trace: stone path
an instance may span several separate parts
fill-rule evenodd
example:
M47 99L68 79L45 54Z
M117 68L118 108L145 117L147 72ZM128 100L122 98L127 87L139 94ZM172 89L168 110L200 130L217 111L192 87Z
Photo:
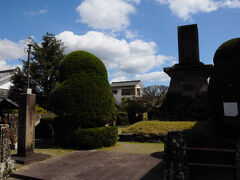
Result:
M45 180L112 180L161 180L163 175L162 170L163 164L162 160L158 157L154 157L150 155L142 154L119 153L100 151L77 151L55 158L25 166L16 172L11 179L14 180L18 179Z

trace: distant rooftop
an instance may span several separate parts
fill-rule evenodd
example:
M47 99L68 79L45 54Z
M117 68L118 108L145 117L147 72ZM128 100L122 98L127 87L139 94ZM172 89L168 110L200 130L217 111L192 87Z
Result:
M113 82L111 83L111 87L115 87L130 86L135 86L140 83L142 82L139 80L135 80L133 81L127 81Z
M3 78L4 80L6 76L7 77L12 74L15 70L16 69L8 69L10 70L6 70L0 71L0 82Z

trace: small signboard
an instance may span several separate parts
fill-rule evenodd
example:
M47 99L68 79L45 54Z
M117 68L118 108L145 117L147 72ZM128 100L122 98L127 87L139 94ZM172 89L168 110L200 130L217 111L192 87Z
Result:
M238 106L237 102L223 102L224 116L230 117L234 117L238 116Z

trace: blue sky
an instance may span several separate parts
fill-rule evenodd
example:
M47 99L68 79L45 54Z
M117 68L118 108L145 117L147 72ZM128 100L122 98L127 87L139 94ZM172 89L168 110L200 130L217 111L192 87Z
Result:
M168 67L178 62L177 31L177 26L192 24L198 24L199 36L200 60L206 64L212 64L212 59L217 48L225 41L240 36L240 0L70 0L66 1L60 0L40 0L36 1L30 0L10 0L6 1L0 1L0 70L12 68L20 63L17 59L26 58L25 50L28 36L33 36L37 42L41 42L41 37L47 32L55 34L57 38L62 40L67 47L65 54L80 49L89 51L99 57L105 64L108 70L109 77L109 81L130 80L141 79L145 86L154 85L169 85L169 78L163 71L163 67Z

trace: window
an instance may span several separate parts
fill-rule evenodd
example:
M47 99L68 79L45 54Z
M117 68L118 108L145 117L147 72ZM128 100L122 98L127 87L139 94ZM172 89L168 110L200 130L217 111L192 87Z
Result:
M135 89L122 89L122 95L135 95Z
M112 90L113 95L114 94L117 94L117 90Z

